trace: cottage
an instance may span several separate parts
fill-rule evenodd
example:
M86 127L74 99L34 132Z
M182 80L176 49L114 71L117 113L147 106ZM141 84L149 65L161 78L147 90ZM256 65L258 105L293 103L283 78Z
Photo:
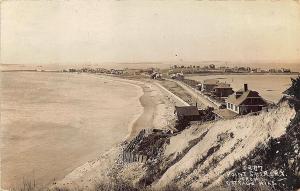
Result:
M176 79L176 74L170 74L170 78L172 79Z
M162 75L161 74L157 72L153 72L150 76L151 79L161 79L162 77Z
M196 121L201 122L214 120L215 118L215 114L211 111L215 110L213 108L209 107L206 109L202 109L198 110L197 106L185 106L179 107L175 106L175 113L177 116L177 120L174 128L180 131L186 128L190 123L191 122Z
M220 80L214 79L206 79L208 80L204 80L202 85L202 89L201 90L205 92L212 92L217 85L218 85L219 81Z
M122 75L124 71L123 70L111 69L110 72L110 74L118 75Z
M248 90L248 85L246 84L244 84L244 89L242 89L229 96L227 100L226 101L226 108L229 110L242 115L247 114L253 112L261 111L263 107L265 107L267 104L265 100L260 96L258 92L250 90Z
M175 114L177 115L177 119L180 121L193 121L198 120L199 116L199 112L197 107L195 106L183 106L181 107L175 106Z
M213 92L212 92L214 96L220 99L224 99L228 97L230 95L234 93L234 92L230 86L230 84L224 83L217 83L217 86L214 87Z
M174 74L171 74L170 77L172 79L180 80L184 80L184 74L182 73L178 73Z
M182 107L175 106L175 113L177 116L177 120L180 121L208 121L214 118L213 113L212 111L215 110L211 107L209 107L205 109L198 109L197 106L180 106Z
M182 73L177 73L176 75L176 79L179 80L183 80L184 78L184 74Z

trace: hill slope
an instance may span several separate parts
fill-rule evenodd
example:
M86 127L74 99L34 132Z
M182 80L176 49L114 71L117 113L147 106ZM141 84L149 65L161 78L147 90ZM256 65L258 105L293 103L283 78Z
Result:
M246 159L259 145L267 145L270 140L278 138L286 133L286 129L294 117L296 113L294 109L290 107L288 103L284 102L276 109L269 112L265 112L257 116L249 116L231 120L219 121L202 125L193 125L188 129L184 131L180 134L171 138L169 146L167 145L164 153L165 161L169 161L176 160L176 163L168 168L158 181L154 183L157 188L169 184L176 184L183 187L200 188L217 186L225 179L228 172L233 171L236 167L237 162Z
M129 163L122 161L122 151L126 144L123 144L113 149L111 153L88 164L82 169L78 169L73 173L76 177L72 176L72 173L57 185L73 185L86 187L99 180L107 180L108 182L114 180L121 180L130 184L139 190L144 187L161 190L160 189L171 185L183 190L193 189L196 190L229 190L233 187L245 190L244 187L252 186L252 188L258 187L273 188L277 190L293 190L300 187L300 170L299 166L300 156L299 152L300 134L300 120L299 103L288 100L279 102L278 107L267 112L263 112L259 115L255 116L244 116L236 119L228 120L223 120L201 124L195 124L184 130L178 134L167 136L149 142L149 134L143 135L148 144L143 143L143 137L134 147L139 149L152 151L156 149L155 156L151 156L145 164L137 162Z

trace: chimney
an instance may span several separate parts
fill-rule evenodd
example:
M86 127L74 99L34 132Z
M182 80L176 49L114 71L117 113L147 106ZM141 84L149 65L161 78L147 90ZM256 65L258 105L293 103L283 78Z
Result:
M245 92L248 91L248 84L244 84L244 90Z

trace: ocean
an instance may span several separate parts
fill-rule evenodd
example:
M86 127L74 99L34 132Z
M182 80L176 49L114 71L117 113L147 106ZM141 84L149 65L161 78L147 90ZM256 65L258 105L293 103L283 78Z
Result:
M234 91L236 91L242 88L243 88L243 84L248 84L248 88L252 90L258 91L262 97L270 101L274 102L278 102L279 100L282 96L282 92L288 88L291 84L291 78L295 78L298 76L296 75L206 75L202 76L198 75L193 75L191 76L187 76L188 79L192 79L201 82L206 79L217 79L222 82L226 82L230 84Z
M21 184L25 180L35 180L38 185L45 185L62 178L77 167L98 157L113 146L123 140L129 133L129 126L143 110L139 100L143 92L141 88L130 84L111 80L94 75L38 72L3 72L1 78L1 156L1 174L2 188L7 188Z

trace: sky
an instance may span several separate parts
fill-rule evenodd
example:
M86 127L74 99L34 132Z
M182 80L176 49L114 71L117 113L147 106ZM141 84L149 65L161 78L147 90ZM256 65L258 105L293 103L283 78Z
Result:
M300 61L300 2L293 0L273 0L249 1L245 0L211 1L207 0L197 1L149 1L138 0L140 1L66 0L9 0L1 2L1 63L12 64L86 63L125 62L194 62L211 60L248 62L253 61L292 62Z

